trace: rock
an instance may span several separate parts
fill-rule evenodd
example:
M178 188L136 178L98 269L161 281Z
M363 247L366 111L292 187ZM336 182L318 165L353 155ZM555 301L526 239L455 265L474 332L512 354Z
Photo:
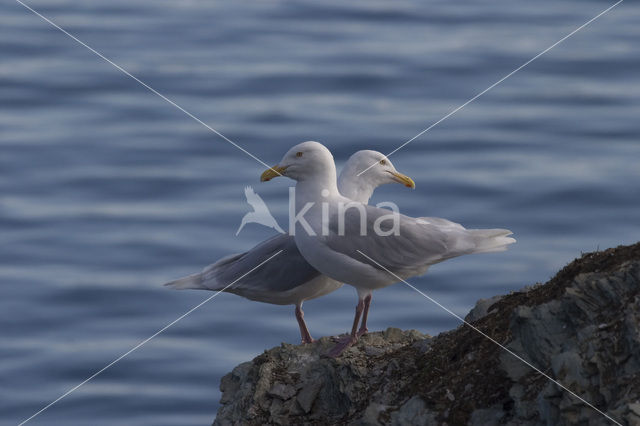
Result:
M639 243L585 255L568 265L547 283L528 287L522 291L479 301L466 318L470 323L515 354L510 353L465 324L432 338L414 330L406 331L392 328L363 336L357 344L335 360L323 356L335 344L328 337L309 345L284 345L267 351L250 362L241 364L223 378L220 386L223 393L215 425L303 424L308 425L340 424L355 425L533 425L614 424L595 409L535 370L534 366L622 425L640 425L640 247Z
M435 414L428 411L425 403L419 396L415 396L400 406L398 410L392 412L390 418L390 424L395 426L414 425L425 425L434 426L438 425Z
M305 413L309 413L316 398L322 387L320 380L315 380L308 383L304 384L297 396L297 401L300 406Z
M486 316L490 311L493 305L500 300L504 296L500 295L497 295L487 299L479 299L473 309L469 312L465 318L465 321L469 322L473 322L478 320Z
M279 398L282 400L287 400L296 394L296 390L293 386L284 384L277 381L271 388L268 392L268 396L274 396Z
M430 337L414 330L406 331L390 328L383 332L371 333L362 337L357 345L345 352L341 358L334 360L324 356L335 343L329 338L323 338L312 344L299 346L285 345L267 351L250 363L241 364L231 373L223 377L221 387L223 395L219 412L215 424L227 425L278 423L283 425L283 416L288 417L288 422L294 424L302 422L310 423L339 422L346 418L353 417L352 421L362 424L376 424L378 416L385 413L390 400L387 395L394 395L398 384L392 377L405 366L388 354ZM403 416L427 416L416 406L410 405L404 408Z

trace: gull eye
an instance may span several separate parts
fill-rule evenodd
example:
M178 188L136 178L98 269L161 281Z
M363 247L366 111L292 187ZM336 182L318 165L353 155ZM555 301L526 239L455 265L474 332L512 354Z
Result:
M379 164L382 165L386 165L387 163L388 162L384 159L383 159L379 161Z
M296 157L302 157L303 153L304 152L296 152Z

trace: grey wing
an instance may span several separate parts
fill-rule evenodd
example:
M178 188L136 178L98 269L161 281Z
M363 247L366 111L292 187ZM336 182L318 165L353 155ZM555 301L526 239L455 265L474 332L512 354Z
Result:
M237 280L239 280L228 289L231 292L243 295L250 292L284 292L307 282L321 274L305 260L296 245L293 237L286 234L279 234L262 242L247 252L227 257L206 268L202 274L202 283L207 287L213 290L219 290ZM263 262L280 251L282 252L258 267Z
M442 229L447 228L462 230L466 229L460 224L443 218L433 217L420 217L416 219L419 222L421 222L434 225Z
M379 269L385 268L400 275L413 271L418 267L433 264L445 259L449 250L449 236L437 226L410 217L372 206L365 206L366 215L365 220L365 235L362 235L361 223L362 217L359 211L354 208L347 209L344 213L344 232L341 233L337 213L332 214L329 226L330 235L324 238L326 245L333 250ZM394 229L393 214L397 224ZM361 255L359 250L371 259ZM378 227L374 227L377 221Z

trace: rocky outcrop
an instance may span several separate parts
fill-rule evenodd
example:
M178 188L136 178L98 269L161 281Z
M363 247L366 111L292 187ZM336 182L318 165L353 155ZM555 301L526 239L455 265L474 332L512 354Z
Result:
M415 331L392 329L367 335L336 360L323 356L334 343L328 337L309 345L282 345L238 366L221 380L223 394L215 425L305 424L402 425L599 425L609 424L640 425L640 247L639 243L585 255L571 263L549 281L512 294L480 301L467 317L468 323L432 338Z

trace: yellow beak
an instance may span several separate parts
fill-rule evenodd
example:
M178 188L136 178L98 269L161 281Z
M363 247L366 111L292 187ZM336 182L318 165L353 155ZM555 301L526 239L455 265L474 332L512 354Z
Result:
M396 172L390 172L393 176L393 180L406 186L410 188L415 189L415 182L409 177L400 173Z
M268 169L263 172L260 179L262 183L263 182L268 181L276 177L281 176L282 176L282 173L286 170L287 166L281 167L283 166L276 165Z

